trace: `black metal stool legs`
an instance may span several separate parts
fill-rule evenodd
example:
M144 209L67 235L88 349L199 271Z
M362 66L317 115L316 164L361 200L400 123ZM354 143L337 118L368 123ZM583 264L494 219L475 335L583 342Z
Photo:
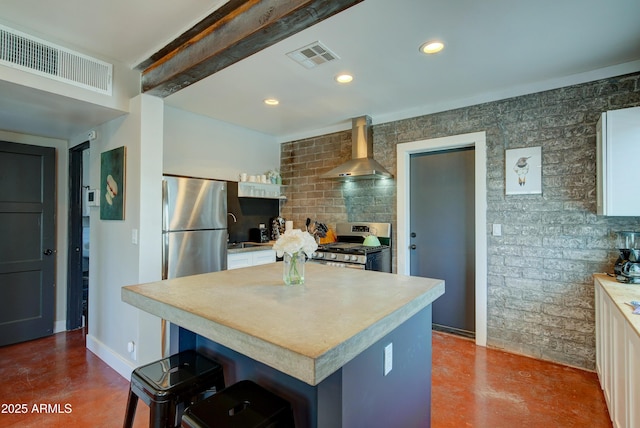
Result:
M150 420L149 427L176 427L175 414L175 403L164 403L160 404L156 403L151 403L150 408Z
M124 423L123 428L132 428L137 406L138 401L138 397L130 388L128 398L126 409L125 419Z

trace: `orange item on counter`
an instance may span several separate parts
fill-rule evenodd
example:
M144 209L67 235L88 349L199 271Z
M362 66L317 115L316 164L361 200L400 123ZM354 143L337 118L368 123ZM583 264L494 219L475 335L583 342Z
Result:
M319 243L322 244L326 244L336 242L337 238L337 237L333 229L329 228L327 232L325 237L321 237Z

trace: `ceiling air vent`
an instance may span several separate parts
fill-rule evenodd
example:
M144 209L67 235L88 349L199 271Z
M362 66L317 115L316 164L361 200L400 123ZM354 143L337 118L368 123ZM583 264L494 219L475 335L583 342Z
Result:
M288 53L287 54L290 58L302 65L306 68L310 69L327 62L339 59L337 55L317 40L316 42Z
M50 78L107 95L112 95L112 64L107 63L56 45L51 43L0 25L0 64Z

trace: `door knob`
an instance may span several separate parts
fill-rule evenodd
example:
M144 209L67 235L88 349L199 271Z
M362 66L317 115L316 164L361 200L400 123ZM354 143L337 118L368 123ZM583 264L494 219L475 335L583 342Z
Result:
M410 235L411 238L415 238L417 236L415 232L412 232Z
M411 250L414 250L418 247L414 244L412 244L410 247Z
M55 251L51 249L47 249L43 251L43 254L49 256L53 254L54 252Z

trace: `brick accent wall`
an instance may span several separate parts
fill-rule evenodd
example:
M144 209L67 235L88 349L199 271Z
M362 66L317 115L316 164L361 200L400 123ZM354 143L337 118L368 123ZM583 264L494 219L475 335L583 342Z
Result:
M374 158L396 175L396 144L467 133L485 131L487 136L488 344L493 347L587 369L595 368L594 294L591 273L612 270L617 254L615 247L615 232L621 230L640 230L640 217L605 217L596 215L596 122L603 111L640 105L640 73L627 75L374 126ZM283 204L281 214L302 228L307 217L324 222L331 226L340 221L375 221L396 223L396 180L383 180L343 183L317 178L323 173L351 157L351 131L346 131L281 144L281 169L288 200ZM542 146L543 166L543 195L504 195L504 157L506 149ZM502 236L496 237L489 234L493 223L502 223ZM394 247L394 272L396 264Z

